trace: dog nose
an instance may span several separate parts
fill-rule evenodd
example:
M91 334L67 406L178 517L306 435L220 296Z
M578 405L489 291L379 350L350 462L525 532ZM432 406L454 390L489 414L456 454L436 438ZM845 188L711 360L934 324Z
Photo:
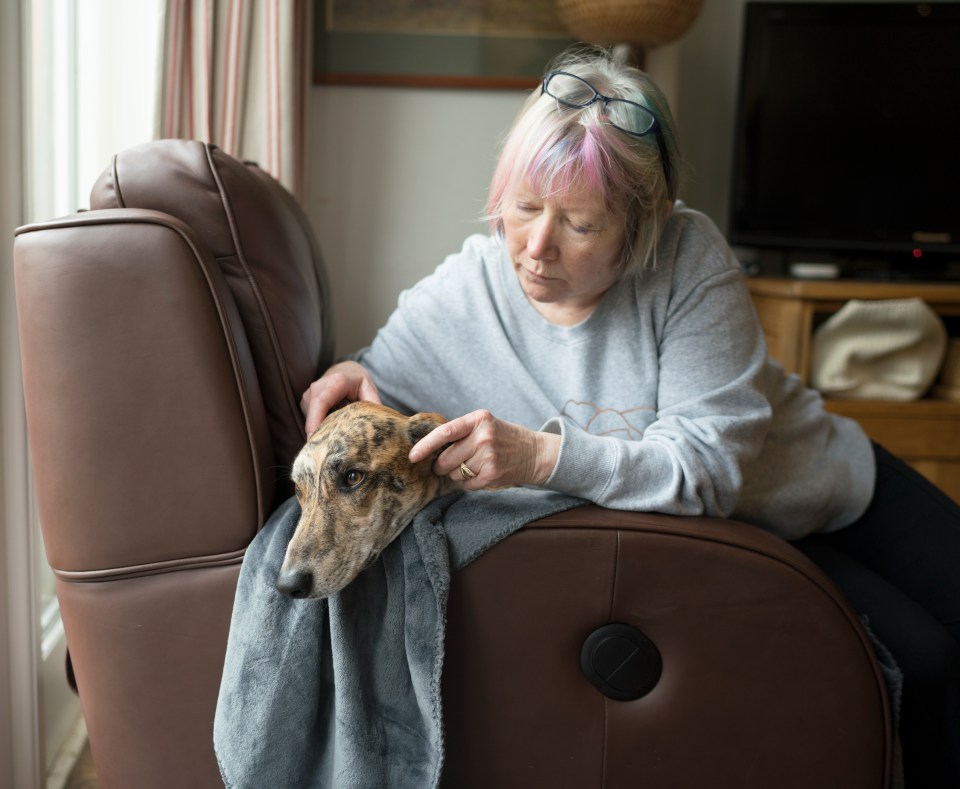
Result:
M297 599L309 597L313 584L313 577L312 573L302 570L288 570L280 573L276 585L277 590L286 596Z

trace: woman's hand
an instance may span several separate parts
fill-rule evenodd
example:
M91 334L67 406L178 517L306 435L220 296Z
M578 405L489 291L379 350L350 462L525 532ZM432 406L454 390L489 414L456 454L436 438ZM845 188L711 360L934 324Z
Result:
M377 389L369 372L357 362L347 361L332 365L318 380L314 381L302 396L300 407L306 417L305 431L308 437L313 433L331 410L344 400L352 401L363 400L381 403Z
M443 449L433 467L435 473L462 483L465 489L500 488L527 484L540 486L552 473L559 455L560 435L533 431L495 417L488 411L479 410L450 421L436 428L413 447L409 455L411 462L418 462ZM462 463L473 476L461 471Z

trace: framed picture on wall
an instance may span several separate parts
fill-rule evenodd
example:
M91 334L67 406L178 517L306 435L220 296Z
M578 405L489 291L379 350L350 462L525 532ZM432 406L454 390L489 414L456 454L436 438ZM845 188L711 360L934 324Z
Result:
M548 61L574 42L556 15L553 0L364 0L315 0L314 83L496 88L528 88L536 86Z

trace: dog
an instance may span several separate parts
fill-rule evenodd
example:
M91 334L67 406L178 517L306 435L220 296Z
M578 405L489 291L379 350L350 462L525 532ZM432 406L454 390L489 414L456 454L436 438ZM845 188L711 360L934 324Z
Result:
M432 412L407 417L388 407L358 400L331 413L312 434L294 461L292 477L302 513L286 552L275 587L291 598L319 598L331 596L346 587L361 571L370 565L428 503L458 487L457 483L432 473L433 456L414 464L407 457L412 446L447 419Z

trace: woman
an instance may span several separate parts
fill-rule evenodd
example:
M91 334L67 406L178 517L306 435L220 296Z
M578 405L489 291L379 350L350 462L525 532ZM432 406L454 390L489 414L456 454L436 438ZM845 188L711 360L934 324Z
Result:
M401 296L398 308L368 349L329 370L302 397L309 434L343 398L380 400L404 412L435 411L456 417L418 442L409 455L416 462L438 452L434 472L462 481L466 489L535 484L618 509L736 517L794 541L826 569L897 657L906 673L902 731L908 779L924 785L923 770L948 770L960 786L960 649L960 590L952 579L960 552L960 508L898 461L872 445L855 422L825 412L820 397L771 361L737 262L719 231L707 218L676 201L681 165L672 120L661 91L640 71L617 62L601 50L565 56L527 100L505 143L493 177L487 209L494 232L491 237L473 236L432 275ZM908 533L901 520L904 510L914 514Z

